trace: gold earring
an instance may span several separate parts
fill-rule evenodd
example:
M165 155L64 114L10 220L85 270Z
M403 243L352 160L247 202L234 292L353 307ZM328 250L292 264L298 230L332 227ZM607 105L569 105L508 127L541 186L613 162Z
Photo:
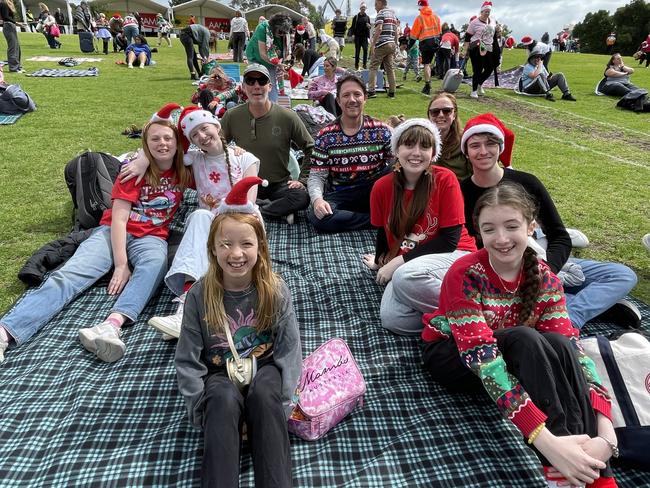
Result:
M429 165L424 171L425 175L430 176L432 175L433 171L433 165Z
M393 166L393 172L397 173L401 172L401 165L399 161L397 161Z

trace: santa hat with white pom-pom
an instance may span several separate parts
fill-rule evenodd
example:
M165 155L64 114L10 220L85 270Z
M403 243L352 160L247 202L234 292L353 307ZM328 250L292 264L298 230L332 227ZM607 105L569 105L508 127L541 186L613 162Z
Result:
M250 176L242 179L234 184L227 196L223 199L216 209L216 214L233 213L245 213L259 215L259 211L256 205L248 199L248 191L255 185L260 185L264 187L268 186L268 181L255 176Z
M176 125L173 116L173 112L178 110L182 110L181 106L175 103L168 103L162 107L155 113L152 116L150 120L151 123L160 122L168 122L172 124Z

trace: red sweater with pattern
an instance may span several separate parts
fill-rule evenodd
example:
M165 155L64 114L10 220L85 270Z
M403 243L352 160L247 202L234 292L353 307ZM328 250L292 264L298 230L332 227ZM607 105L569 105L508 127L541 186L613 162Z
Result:
M423 315L424 328L421 336L426 343L443 340L453 336L464 364L480 377L485 388L505 417L511 420L526 438L547 417L533 402L517 379L508 372L505 362L497 346L493 331L500 328L520 326L518 318L522 303L518 294L509 292L504 288L515 289L518 282L501 281L489 263L487 250L482 249L459 258L449 270L444 279L441 290L439 307L435 312ZM611 405L607 392L601 384L593 362L583 351L579 341L579 332L571 323L566 310L565 298L561 283L544 262L539 261L542 283L532 314L535 329L541 332L556 332L568 337L578 353L578 359L590 388L590 397L593 409L611 419Z

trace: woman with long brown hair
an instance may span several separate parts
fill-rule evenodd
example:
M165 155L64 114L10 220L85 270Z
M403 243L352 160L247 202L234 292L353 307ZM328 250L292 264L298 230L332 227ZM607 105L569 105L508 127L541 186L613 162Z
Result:
M477 248L464 227L464 209L458 180L450 170L434 165L441 152L440 136L436 127L427 119L410 119L397 126L391 138L392 150L397 160L392 173L382 177L374 185L370 196L371 224L379 228L375 253L363 256L364 263L371 269L377 270L377 283L386 286L382 299L380 311L382 326L398 334L409 335L419 334L422 328L421 315L437 305L441 281L450 265L461 256Z
M440 156L435 165L447 168L454 172L457 177L460 181L471 175L471 166L464 155L461 150L461 139L462 131L458 111L457 101L454 95L450 93L443 92L434 96L431 100L427 109L427 116L430 121L435 124L440 133L442 144L442 148Z
M10 72L17 72L22 73L24 71L21 65L21 49L16 29L16 22L15 18L16 10L13 0L0 0L0 19L3 23L3 33L7 43L7 56Z

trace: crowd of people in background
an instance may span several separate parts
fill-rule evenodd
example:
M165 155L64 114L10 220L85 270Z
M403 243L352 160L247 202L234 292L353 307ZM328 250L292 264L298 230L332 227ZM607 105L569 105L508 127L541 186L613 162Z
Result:
M264 19L251 31L241 11L231 20L228 37L235 62L247 62L240 85L231 80L217 63L208 70L212 32L195 20L178 30L191 80L202 79L192 101L201 105L184 109L176 126L166 110L156 114L144 129L142 150L126 158L113 192L114 206L66 265L0 320L0 353L29 339L60 310L113 267L108 293L118 298L112 311L100 324L79 330L80 344L104 362L119 361L126 352L121 328L135 320L163 279L180 305L171 317L154 317L149 323L168 336L180 338L176 359L179 383L192 423L221 440L206 438L205 453L215 463L203 462L203 480L224 476L236 480L239 472L238 429L220 422L223 415L249 422L252 442L266 447L252 456L255 469L268 469L284 480L292 478L284 414L300 369L299 337L288 288L271 273L263 222L274 220L291 226L302 211L316 232L337 233L369 228L376 230L375 251L361 258L384 291L378 307L382 326L396 334L421 337L424 363L435 381L457 391L487 391L532 447L550 478L558 474L575 486L613 477L608 461L616 451L608 396L589 358L580 352L579 332L598 316L637 329L642 316L626 298L638 279L626 265L571 257L576 231L567 229L549 191L536 175L512 169L515 134L493 113L473 116L463 125L454 94L433 94L422 117L397 119L392 126L365 113L366 100L377 96L376 83L379 70L383 70L388 98L396 97L396 52L404 51L404 80L411 69L430 96L432 76L442 77L466 58L472 66L471 99L486 95L483 85L498 69L506 40L492 14L492 2L485 1L462 35L435 14L426 0L419 0L417 19L403 30L388 0L375 0L376 17L371 21L364 2L351 20L335 11L332 37L303 17L299 23L283 12ZM239 305L256 311L265 305L281 307L282 320L260 319L255 338L260 363L257 382L265 384L243 399L231 386L222 363L212 363L206 384L196 372L209 373L201 352L208 329L221 337L224 319ZM78 32L91 32L102 41L103 52L124 50L127 68L150 66L151 52L138 12L95 16L83 0L73 15ZM528 52L520 84L522 93L554 99L551 89L560 88L562 100L575 101L563 73L551 71L552 46L546 33L538 41L527 35L520 42ZM297 114L275 103L285 94L286 72L301 63L309 98L333 116L313 138ZM200 208L190 216L181 249L168 273L165 266L169 222L180 204L185 186L197 189ZM636 88L629 80L634 71L615 52L606 66L604 92L617 96ZM10 71L22 71L13 1L0 0ZM222 203L239 181L260 176L268 186L248 186L239 205L251 211L223 210ZM57 19L42 2L38 19L50 48L58 49ZM171 45L172 24L161 15L156 17L157 43ZM346 43L354 45L354 73L338 67ZM243 402L271 412L268 423L255 419ZM296 173L290 167L292 144L303 154ZM154 195L166 203L155 211L140 203ZM640 48L650 65L650 35ZM576 413L567 410L566 396L579 406ZM591 440L578 445L571 437L586 434ZM215 395L226 395L229 402L215 402ZM264 280L276 284L271 294ZM268 267L253 267L255 259Z

